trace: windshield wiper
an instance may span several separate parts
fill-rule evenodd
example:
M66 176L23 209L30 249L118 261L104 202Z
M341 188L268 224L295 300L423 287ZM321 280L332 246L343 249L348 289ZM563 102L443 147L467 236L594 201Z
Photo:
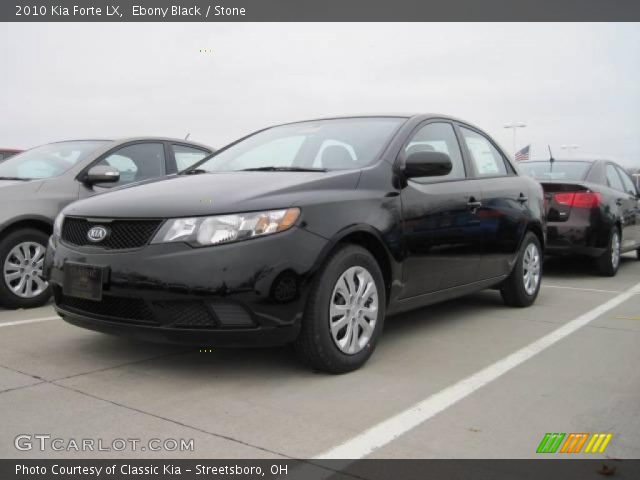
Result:
M270 166L266 167L259 167L243 169L240 171L273 171L294 172L325 172L328 170L324 168L316 168L294 167L281 167Z
M5 176L0 176L0 180L10 180L25 181L29 181L33 179L29 178L17 177Z
M179 173L179 175L195 175L199 174L210 173L209 171L202 169L193 169L191 170L186 170Z

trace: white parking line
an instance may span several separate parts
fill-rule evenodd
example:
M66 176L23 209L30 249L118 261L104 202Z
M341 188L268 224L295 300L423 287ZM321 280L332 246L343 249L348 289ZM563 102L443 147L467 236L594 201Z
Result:
M46 317L31 319L23 320L8 322L0 323L0 328L5 327L22 325L27 324L36 323L54 320L58 320L62 319L58 316L52 316L50 317Z
M519 350L472 375L419 402L406 410L376 425L336 447L329 450L314 458L317 459L358 459L363 458L451 406L543 351L640 292L640 282L634 286L613 298L565 324L559 328Z
M595 289L589 288L575 287L555 285L549 285L543 283L540 287L547 288L566 289L580 291L585 291L603 293L618 294L622 291L615 290L611 290Z

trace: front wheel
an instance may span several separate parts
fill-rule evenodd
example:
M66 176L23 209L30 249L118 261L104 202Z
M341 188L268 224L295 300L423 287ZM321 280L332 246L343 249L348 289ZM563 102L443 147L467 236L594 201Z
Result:
M607 248L603 254L598 258L596 260L596 267L599 274L604 276L612 277L616 275L619 268L621 252L621 248L620 233L617 227L613 227L610 234Z
M6 308L31 308L43 305L47 302L50 296L50 289L48 284L43 278L43 269L44 257L49 236L39 230L31 229L25 229L11 232L0 241L0 264L2 268L2 278L0 282L0 304Z
M535 234L528 232L523 240L520 251L513 269L510 275L504 282L501 288L501 294L505 304L515 307L526 307L531 305L537 297L540 287L542 275L542 254L540 242Z
M385 291L383 277L375 258L364 248L354 245L346 245L333 253L327 261L314 282L305 310L300 333L295 343L296 350L301 359L315 369L331 373L344 373L360 368L372 354L382 329L385 315Z

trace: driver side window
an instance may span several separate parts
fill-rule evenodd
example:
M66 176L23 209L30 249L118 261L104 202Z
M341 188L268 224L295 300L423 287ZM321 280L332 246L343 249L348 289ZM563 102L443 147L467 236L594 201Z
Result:
M110 166L116 168L120 173L120 180L109 185L110 186L118 186L162 176L166 174L164 147L162 143L140 143L126 146L112 153L95 165Z
M449 180L464 179L466 175L459 144L452 125L450 123L430 123L420 128L413 136L405 147L404 152L405 158L413 153L423 151L434 151L445 153L450 157L452 164L452 169L450 173L446 175L435 177L420 177L411 179L422 182L429 181L444 181Z

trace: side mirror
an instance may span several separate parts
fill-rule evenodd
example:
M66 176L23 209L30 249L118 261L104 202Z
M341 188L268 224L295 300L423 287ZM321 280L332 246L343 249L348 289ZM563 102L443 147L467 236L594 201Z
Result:
M101 165L90 168L86 175L85 179L85 183L91 185L99 183L116 182L120 179L120 172L116 168L109 166Z
M453 167L450 157L445 153L434 151L419 151L410 154L406 159L404 173L407 178L418 177L441 176L449 174Z

